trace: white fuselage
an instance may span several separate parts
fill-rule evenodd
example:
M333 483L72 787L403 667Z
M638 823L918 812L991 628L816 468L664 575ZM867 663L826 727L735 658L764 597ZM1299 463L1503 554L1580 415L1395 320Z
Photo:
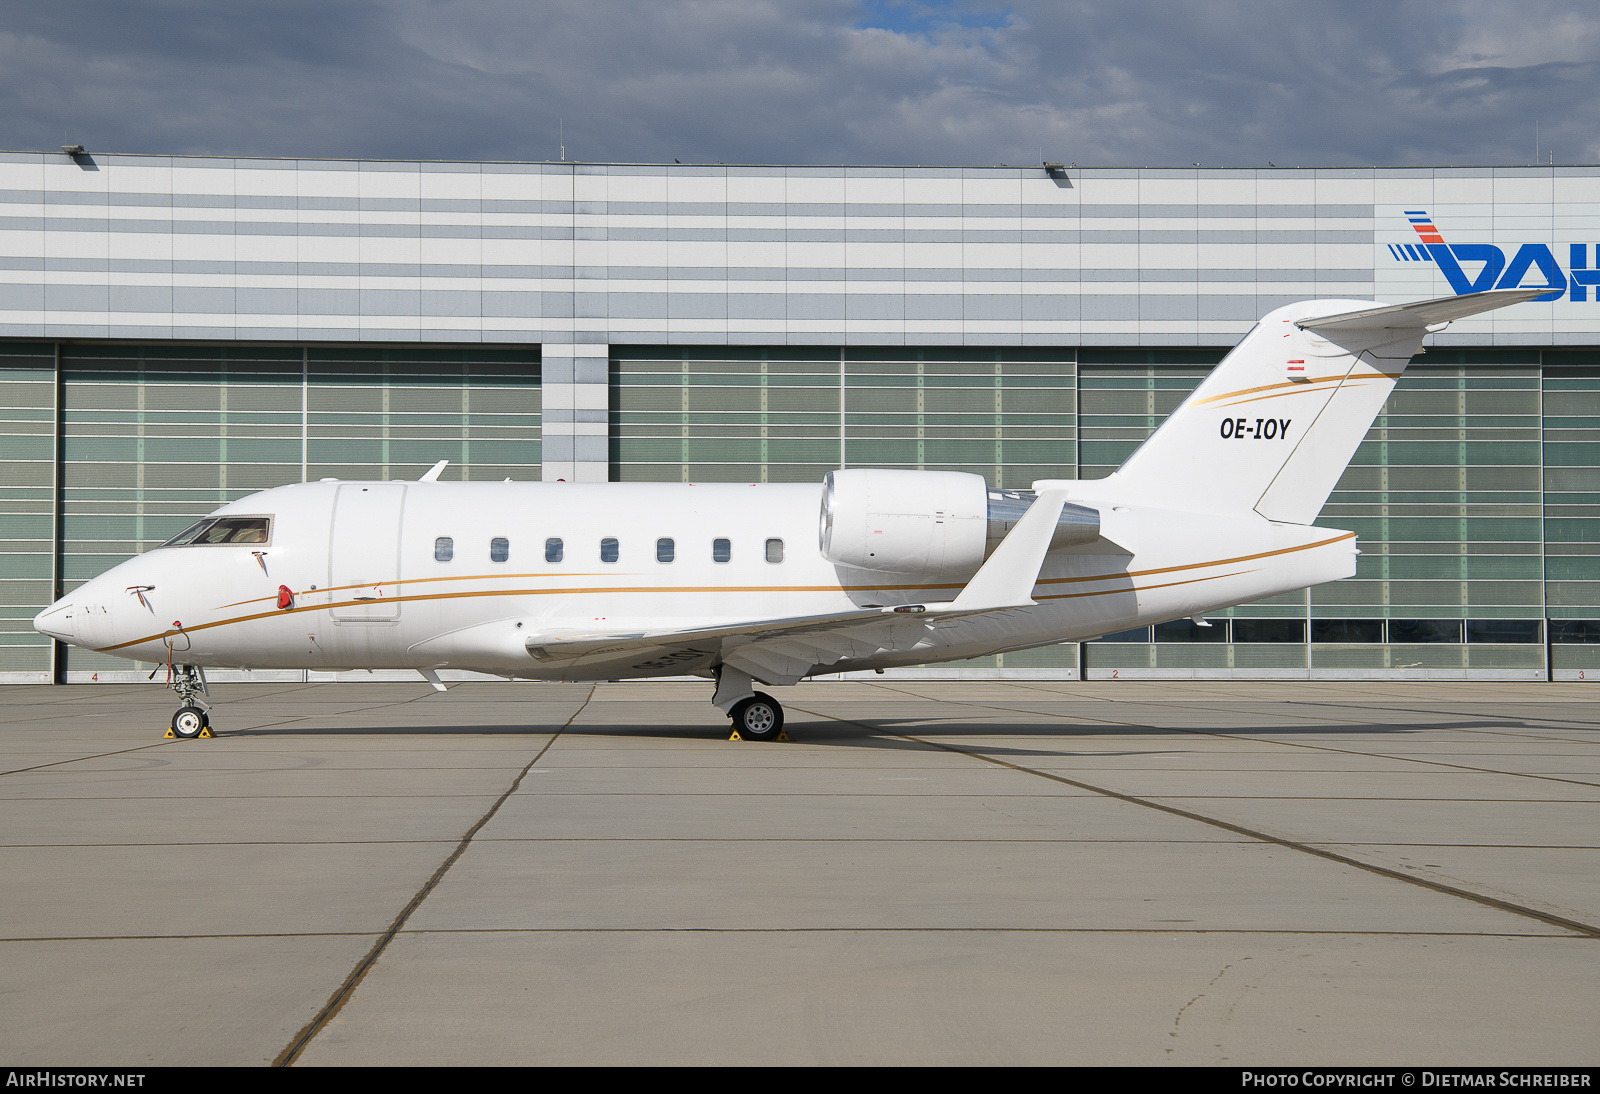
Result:
M850 569L826 561L818 547L819 485L476 483L372 483L327 481L282 487L239 499L216 513L271 517L270 542L158 548L113 568L39 615L36 626L64 640L127 658L215 667L333 669L368 668L469 669L522 678L601 679L711 673L719 658L715 648L678 653L665 662L635 653L545 663L529 652L540 638L646 632L953 600L971 574L896 574ZM1071 484L1071 500L1100 510L1100 539L1049 553L1033 592L1036 605L969 619L906 620L921 633L871 654L856 650L810 671L824 673L968 658L1010 649L1085 639L1154 622L1206 612L1354 574L1354 534L1269 521L1254 513L1224 515L1144 508L1118 500L1117 477ZM659 540L672 540L672 561L658 561ZM561 539L560 561L547 561L546 543ZM768 561L771 540L781 541L781 561ZM503 562L491 555L494 540L504 540ZM440 539L450 540L451 558L441 561ZM293 601L280 607L280 586Z

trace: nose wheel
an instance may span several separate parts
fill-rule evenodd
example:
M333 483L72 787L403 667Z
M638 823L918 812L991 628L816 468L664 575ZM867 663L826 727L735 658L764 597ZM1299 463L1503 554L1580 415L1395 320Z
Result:
M205 710L197 706L185 705L174 714L169 731L170 736L181 739L194 739L204 735L209 736L209 716Z
M165 738L191 739L214 736L210 730L209 723L208 704L200 696L209 694L203 671L199 666L191 665L171 666L167 686L176 692L183 704L173 716Z

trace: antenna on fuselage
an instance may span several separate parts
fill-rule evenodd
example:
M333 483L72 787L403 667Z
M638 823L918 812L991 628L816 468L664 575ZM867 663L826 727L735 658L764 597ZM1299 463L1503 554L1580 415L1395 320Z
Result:
M419 478L418 482L434 482L438 481L440 475L450 462L447 458L439 461L435 464L425 473Z

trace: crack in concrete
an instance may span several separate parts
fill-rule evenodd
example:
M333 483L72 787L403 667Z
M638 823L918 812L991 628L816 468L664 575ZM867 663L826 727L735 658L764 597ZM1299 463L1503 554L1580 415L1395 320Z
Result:
M588 696L516 776L511 785L467 832L454 850L409 901L367 954L361 959L313 1019L304 1026L272 1062L273 1067L291 1067L312 1040L343 1007L411 916L463 854L476 835L495 815L501 806L516 792L531 769L550 749L563 732L582 713L595 693L591 686Z

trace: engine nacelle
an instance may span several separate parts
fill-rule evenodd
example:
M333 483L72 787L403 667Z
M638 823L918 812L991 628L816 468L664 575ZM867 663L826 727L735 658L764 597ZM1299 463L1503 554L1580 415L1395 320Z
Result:
M983 476L957 472L867 469L832 471L825 478L819 531L822 556L835 564L864 569L930 576L966 573L976 570L1032 504L1034 496L1028 492L990 490ZM1099 534L1099 512L1070 504L1064 506L1052 539L1052 548L1095 541Z
M934 574L972 570L981 565L986 553L988 488L983 476L958 472L868 469L834 471L825 476L820 528L821 554L835 564L901 573Z

